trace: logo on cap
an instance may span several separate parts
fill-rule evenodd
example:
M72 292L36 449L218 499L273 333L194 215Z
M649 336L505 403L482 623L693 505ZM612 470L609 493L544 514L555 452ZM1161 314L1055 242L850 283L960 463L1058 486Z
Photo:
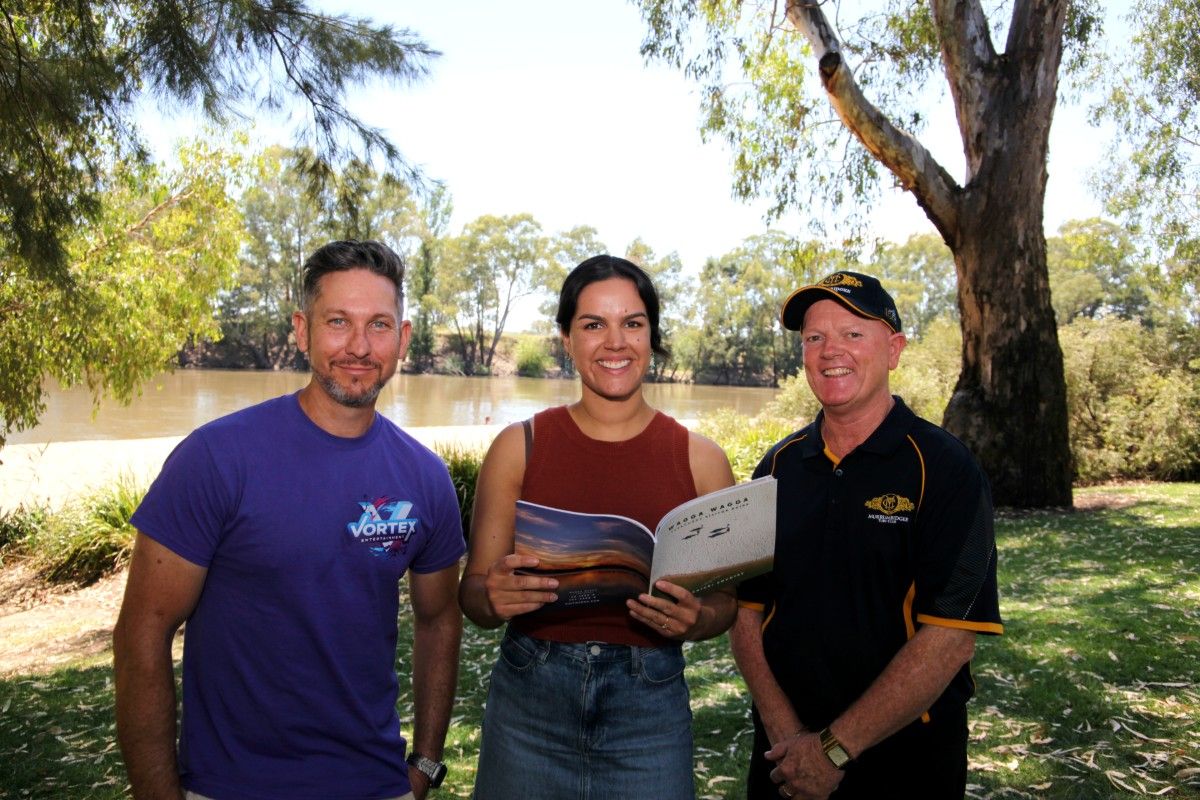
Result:
M850 275L839 272L830 275L822 279L818 285L829 287L845 286L855 288L862 288L864 283Z

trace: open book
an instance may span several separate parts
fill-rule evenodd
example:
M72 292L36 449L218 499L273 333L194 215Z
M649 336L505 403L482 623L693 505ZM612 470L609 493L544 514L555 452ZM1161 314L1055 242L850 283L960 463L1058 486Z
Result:
M666 579L699 595L771 570L774 555L777 487L775 478L768 476L695 498L666 513L653 533L637 521L617 515L579 513L517 500L514 552L539 558L539 567L521 571L558 579L558 600L544 608L583 607L605 602L619 602L647 591L658 579Z

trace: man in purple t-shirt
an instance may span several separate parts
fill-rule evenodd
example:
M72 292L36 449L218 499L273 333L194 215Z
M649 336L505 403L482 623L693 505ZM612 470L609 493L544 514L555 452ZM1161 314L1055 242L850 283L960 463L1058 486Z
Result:
M114 640L117 732L135 798L239 800L421 798L445 776L442 754L457 675L461 620L456 600L459 560L464 547L456 496L444 463L375 410L376 399L406 351L412 329L402 314L403 263L389 248L374 242L334 242L319 249L304 265L304 308L292 316L297 340L311 362L312 378L304 389L213 421L189 435L171 455L132 520L139 531ZM414 630L410 657L415 711L411 749L400 733L395 672L399 579L408 574ZM177 753L172 638L185 619L182 724Z

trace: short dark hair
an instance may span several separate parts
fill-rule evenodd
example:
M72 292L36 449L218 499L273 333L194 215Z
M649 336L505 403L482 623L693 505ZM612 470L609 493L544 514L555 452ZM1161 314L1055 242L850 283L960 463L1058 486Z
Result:
M326 274L354 269L365 269L390 281L395 287L398 313L403 317L403 284L405 265L400 256L387 246L377 241L337 240L322 246L308 257L303 266L303 309L307 312L320 294L319 283Z
M645 306L650 326L651 337L650 341L652 352L666 358L670 352L663 346L660 325L660 303L658 294L649 276L637 265L623 258L603 254L586 259L573 269L564 281L560 293L559 302L555 320L563 334L569 334L571 322L576 313L579 296L584 288L592 283L616 277L631 280Z

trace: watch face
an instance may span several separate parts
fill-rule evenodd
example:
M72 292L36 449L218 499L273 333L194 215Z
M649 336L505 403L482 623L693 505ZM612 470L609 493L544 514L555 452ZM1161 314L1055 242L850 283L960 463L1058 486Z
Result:
M841 769L852 760L850 755L832 733L828 728L819 733L822 749L835 767Z
M438 788L442 783L448 771L446 765L415 753L413 753L406 760L409 765L426 775L429 780L429 786L432 788Z

